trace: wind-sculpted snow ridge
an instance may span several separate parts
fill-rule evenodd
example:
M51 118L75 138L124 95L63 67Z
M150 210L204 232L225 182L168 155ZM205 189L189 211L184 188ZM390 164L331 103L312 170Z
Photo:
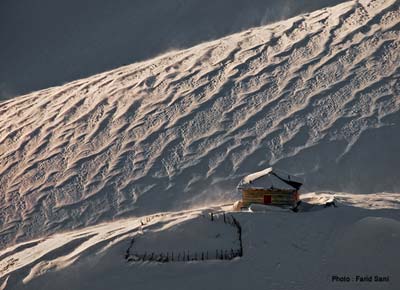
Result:
M110 219L188 207L236 198L235 185L244 174L272 165L302 176L308 189L326 189L364 193L400 191L400 180L397 175L400 157L398 153L400 116L400 70L399 1L353 1L270 25L252 29L182 51L171 52L151 60L126 66L88 78L22 96L0 104L0 240L0 249L12 243L67 229L90 225Z
M0 252L0 286L4 281L4 277L11 277L11 281L5 282L12 287L22 282L26 283L50 271L59 271L88 258L93 258L98 255L109 254L110 249L117 246L118 251L110 250L115 255L112 259L120 264L126 264L128 258L121 255L129 248L133 251L144 247L150 256L153 250L156 254L165 249L173 249L177 252L181 249L194 251L198 248L209 251L211 257L211 250L220 249L220 247L232 247L232 241L236 242L236 231L223 222L212 223L208 217L210 212L225 210L228 208L218 206L213 208L203 208L178 212L168 212L135 218L131 218L105 223L73 231L56 234L47 238L34 240L16 245ZM140 246L131 247L133 238Z
M397 274L400 253L397 249L400 241L400 224L398 212L400 208L399 193L370 194L362 199L357 194L339 193L309 193L302 196L302 208L298 213L270 211L253 213L249 211L229 212L232 206L217 206L173 212L164 212L146 216L129 218L56 234L43 238L17 244L0 251L0 289L126 289L126 285L135 285L135 289L187 289L188 284L193 289L221 289L261 289L265 288L288 289L333 289L333 284L345 289L365 289L366 283L356 283L356 275L389 277L388 281L368 283L371 289L399 289L400 278ZM240 226L243 245L243 255L232 259L218 255L238 246L236 228L229 224L233 216ZM353 283L343 283L332 281L334 275L354 278ZM323 206L334 198L336 208ZM162 253L170 258L167 263L158 254Z

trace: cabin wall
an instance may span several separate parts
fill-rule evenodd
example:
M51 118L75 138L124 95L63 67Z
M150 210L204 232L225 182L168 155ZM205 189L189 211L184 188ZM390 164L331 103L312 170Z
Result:
M254 203L259 204L263 204L278 205L282 206L287 205L291 206L295 204L298 200L298 192L295 190L273 189L257 189L251 188L242 190L242 200L244 208L249 206L249 205Z

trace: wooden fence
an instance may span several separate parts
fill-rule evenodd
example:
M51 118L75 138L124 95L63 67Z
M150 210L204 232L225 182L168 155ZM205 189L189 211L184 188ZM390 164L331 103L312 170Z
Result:
M234 248L226 249L216 249L212 251L208 250L201 251L179 250L181 251L161 252L147 251L140 253L134 251L135 237L133 237L128 248L126 249L125 258L128 262L160 262L158 263L175 262L200 261L211 260L231 260L237 257L243 257L242 230L240 223L235 219L233 215L222 212L212 212L207 215L203 215L204 218L209 218L211 222L220 222L222 221L226 224L235 228L237 232L237 237L239 244L239 248L233 249ZM149 220L147 219L140 222L143 227Z

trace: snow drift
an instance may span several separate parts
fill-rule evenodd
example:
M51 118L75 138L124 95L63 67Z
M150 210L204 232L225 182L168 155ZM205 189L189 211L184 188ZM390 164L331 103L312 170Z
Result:
M332 194L317 194L311 193L301 197L309 206L308 210L299 212L272 212L260 213L242 212L230 213L241 223L243 242L243 257L230 260L209 259L202 261L200 255L196 261L177 261L165 263L142 261L136 262L125 259L127 249L135 242L132 252L150 252L170 251L190 253L207 249L210 256L218 249L237 246L231 227L223 223L221 214L214 225L204 217L215 211L228 211L228 207L205 208L176 212L166 212L138 218L130 218L57 234L44 238L12 246L0 252L0 284L6 289L125 289L131 285L138 289L245 289L261 289L265 288L284 289L399 289L398 263L400 253L397 249L400 241L400 224L398 213L400 209L399 194L371 194L361 203L358 195L338 193L335 197L338 208L324 208L321 204L332 198ZM389 281L379 282L356 282L356 276L389 277ZM335 277L350 277L354 280L346 283L331 280Z
M400 116L400 97L399 66L400 62L399 33L400 10L398 1L353 1L266 26L252 29L185 50L171 52L149 61L137 63L63 85L36 92L0 103L0 226L0 248L21 241L67 229L73 229L120 217L136 216L235 198L235 186L243 175L272 165L302 176L308 189L326 189L364 193L400 191L400 181L397 172L400 157L398 153Z

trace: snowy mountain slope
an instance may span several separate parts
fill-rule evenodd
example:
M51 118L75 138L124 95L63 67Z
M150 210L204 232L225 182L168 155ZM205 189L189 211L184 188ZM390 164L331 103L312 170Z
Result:
M244 174L272 165L303 176L308 188L367 193L382 191L399 191L400 185L397 170L400 159L397 146L400 121L399 44L399 1L353 1L270 25L256 28L182 51L172 52L146 62L137 63L87 78L19 97L0 104L0 240L0 249L10 244L63 230L92 225L105 220L133 215L138 216L166 210L177 210L236 198L235 185Z
M162 263L152 262L128 262L124 256L133 238L139 245L135 251L151 253L157 247L159 251L184 250L191 253L199 249L208 250L211 257L215 250L225 246L230 247L230 226L224 224L221 214L214 223L207 220L210 212L229 210L226 206L165 213L116 221L54 235L47 238L16 245L0 252L0 284L5 289L124 289L130 285L135 285L135 289L153 289L161 287L168 289L199 289L258 289L263 288L288 289L398 289L400 282L398 275L398 261L400 253L397 249L400 241L399 194L372 194L368 196L368 203L360 203L360 196L342 193L335 194L337 208L319 206L331 198L332 194L318 194L310 193L301 197L310 206L308 210L297 213L289 212L276 212L258 213L242 212L230 213L242 224L243 256L230 261L210 259L202 262L199 255L197 261L177 261L177 251L173 262ZM357 275L389 277L389 281L379 282L359 282L355 280ZM332 281L332 276L349 277L354 280L347 283Z
M168 0L121 0L111 2L107 0L87 0L83 3L79 0L60 1L48 0L40 0L40 2L0 1L0 64L0 101L9 98L48 87L61 84L108 70L127 64L152 58L171 49L184 49L206 41L214 40L239 31L289 18L304 13L345 2L344 0L319 0L315 1L305 0L253 0L249 1L235 0Z

